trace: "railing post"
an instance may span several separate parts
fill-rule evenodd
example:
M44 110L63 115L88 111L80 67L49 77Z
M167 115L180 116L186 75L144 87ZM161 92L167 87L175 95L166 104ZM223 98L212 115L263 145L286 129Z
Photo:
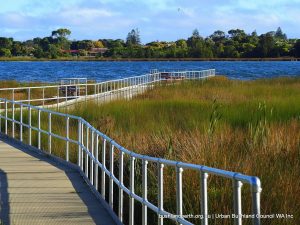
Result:
M159 209L158 216L158 223L159 225L163 225L163 218L161 214L161 212L163 209L163 204L164 200L163 191L163 172L164 164L160 163L158 163L158 211Z
M28 107L28 115L29 119L28 117L29 123L29 134L28 138L29 140L28 141L30 146L32 143L32 137L31 139L32 133L32 126L31 121L32 117L31 114L32 112L30 104Z
M106 180L105 178L106 174L104 170L105 169L102 169L101 174L101 193L104 200L105 198L105 190L106 186L105 184ZM106 139L103 139L102 152L102 164L103 168L106 168Z
M99 158L99 137L97 133L96 138L95 154L95 156L94 156L96 160L95 165L95 184L94 182L95 186L94 184L96 190L98 190L98 176L99 164L98 166Z
M66 161L69 162L69 118L67 115L66 120Z
M13 100L12 105L12 137L15 138L15 103Z
M207 186L207 182L208 174L205 172L201 171L201 177L200 175L201 183L201 214L203 217L202 221L201 222L202 225L208 225L208 205L207 200L208 202Z
M260 225L260 197L262 189L261 188L261 183L259 179L260 178L255 177L255 183L252 187L252 214L254 214L253 224L256 225Z
M93 157L90 157L90 181L93 186L94 184L94 159L93 161L94 153L94 132L92 129L91 136L91 147L90 151Z
M80 164L82 172L84 169L84 151L83 147L81 147L81 154L80 158L81 160ZM81 146L85 146L84 145L84 123L81 122Z
M30 104L31 100L31 89L29 87L27 93L28 91L27 95L28 94L27 98L28 96L28 104Z
M80 168L81 166L81 156L82 146L81 148L82 142L82 127L81 122L82 124L81 120L78 120L78 155L77 164Z
M235 179L233 181L233 186L234 194L233 192L234 208L234 212L235 216L234 219L235 225L242 225L242 205L241 194L242 182Z
M41 149L41 112L38 108L38 149Z
M88 152L89 150L89 129L87 126L86 131L86 145L85 160L85 174L88 179L88 170L89 166L88 168L89 160Z
M177 211L177 216L182 217L183 211L183 202L182 197L183 199L182 192L182 175L183 169L180 167L176 167L176 195Z
M112 209L113 207L113 189L114 185L113 184L113 180L112 176L114 175L114 146L111 142L110 147L110 152L109 156L111 157L109 157L110 163L110 171L109 188L109 205L110 205Z
M23 106L24 105L20 104L20 141L23 142ZM0 125L1 127L1 122Z
M121 151L120 153L119 164L119 200L118 215L121 222L123 222L123 188L122 190L121 185L123 185L123 172L124 156L124 152Z
M52 152L52 142L51 144L52 140L52 134L51 136L52 132L52 114L50 113L48 113L48 150L50 155Z
M134 194L134 186L135 166L135 157L132 157L131 155L130 164L130 189L131 193L129 199L129 225L134 225L134 197L133 199L132 194Z
M147 168L148 162L147 160L143 160L142 165L142 186L143 196L142 196L144 201L148 201L148 192L147 188L148 184ZM147 206L144 204L142 204L142 225L147 225Z
M8 104L6 99L4 100L5 102L5 134L8 135Z

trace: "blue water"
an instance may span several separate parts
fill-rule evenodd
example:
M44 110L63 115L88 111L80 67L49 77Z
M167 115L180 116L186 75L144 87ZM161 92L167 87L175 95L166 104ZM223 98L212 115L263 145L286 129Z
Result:
M0 62L0 80L36 81L57 81L61 78L74 77L84 77L95 80L100 81L145 74L152 69L167 70L177 70L184 69L189 70L196 69L201 70L215 68L218 74L225 75L233 79L239 79L248 80L260 78L266 78L282 76L300 76L300 62L218 62L184 62L180 61L178 62Z

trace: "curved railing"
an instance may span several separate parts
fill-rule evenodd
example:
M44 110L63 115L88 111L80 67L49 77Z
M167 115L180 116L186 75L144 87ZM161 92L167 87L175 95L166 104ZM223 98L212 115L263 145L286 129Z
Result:
M128 150L95 128L81 117L71 115L53 111L23 103L5 99L0 99L1 112L0 117L0 132L24 142L30 145L34 145L33 140L35 140L37 148L46 152L52 155L52 148L53 138L65 142L63 156L67 162L70 162L70 156L76 162L78 167L84 173L86 178L95 189L99 191L104 199L106 195L106 180L108 177L108 203L113 209L114 197L114 187L118 186L118 216L121 222L123 221L124 205L124 194L129 195L129 224L134 225L134 205L136 201L142 203L142 224L148 224L147 216L148 208L158 215L158 223L162 225L165 217L180 224L192 224L183 215L183 170L187 169L197 171L201 185L200 192L201 210L200 214L204 218L200 221L205 225L208 225L208 175L214 175L232 180L233 184L233 197L235 220L235 224L242 225L242 184L250 184L252 195L252 204L253 224L260 225L260 198L261 186L259 178L242 174L218 169L205 166L180 162L138 154ZM176 215L164 210L164 165L172 167L176 172ZM157 205L152 203L148 199L148 162L154 163L158 172L158 193L157 197L158 201ZM135 191L135 179L136 173L135 168L136 160L141 160L142 164L142 194L138 195ZM129 173L130 172L128 187L124 184L124 156L129 157L130 161ZM53 127L52 119L60 119L60 127ZM118 173L114 171L117 156L118 158ZM76 148L76 154L69 150ZM24 140L24 134L26 130L26 140ZM70 145L76 146L72 149Z

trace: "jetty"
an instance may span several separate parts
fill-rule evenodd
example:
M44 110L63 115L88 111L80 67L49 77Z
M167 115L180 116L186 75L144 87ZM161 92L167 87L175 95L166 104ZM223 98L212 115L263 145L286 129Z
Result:
M176 71L170 72L153 70L149 74L116 80L97 83L73 84L64 84L48 86L0 89L0 221L6 225L63 224L124 224L135 225L137 202L141 207L141 225L154 224L148 218L149 209L157 215L157 223L161 225L168 219L175 223L187 225L194 224L184 215L183 206L185 193L183 188L184 170L194 171L199 174L201 210L198 215L202 215L201 224L208 225L210 212L208 211L209 195L209 176L212 175L220 179L228 179L232 181L233 205L234 222L238 225L242 225L242 195L250 195L252 203L253 225L260 225L260 202L261 184L259 178L221 169L175 161L138 154L123 147L82 118L55 110L57 108L73 105L90 100L102 103L120 98L130 99L135 95L151 89L163 82L206 79L215 76L215 70L193 71ZM171 169L176 175L174 196L176 197L176 212L170 212L164 209L164 167ZM157 171L157 202L153 203L148 200L149 183L148 174L149 164ZM54 139L60 142L59 153L53 151ZM61 128L53 127L52 120L61 120ZM138 184L135 179L137 174L141 174L142 182ZM251 187L242 192L243 184ZM1 98L1 93L6 96L10 93L10 97ZM137 184L141 190L141 194L136 191ZM142 167L135 167L139 162ZM53 97L53 91L58 94Z

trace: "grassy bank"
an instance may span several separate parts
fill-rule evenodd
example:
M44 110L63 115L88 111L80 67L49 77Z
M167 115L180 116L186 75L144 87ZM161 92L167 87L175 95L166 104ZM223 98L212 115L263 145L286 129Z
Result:
M129 101L121 100L102 105L90 104L69 111L68 113L81 116L102 132L113 138L119 143L125 147L136 152L153 156L210 166L257 176L261 179L263 188L262 197L262 214L285 213L294 215L294 219L263 219L261 224L300 224L300 179L300 78L281 78L265 80L247 81L229 80L223 77L217 77L206 81L184 82L171 85L165 85L159 86ZM211 176L209 182L209 213L231 214L233 209L232 196L232 185L230 181ZM191 171L184 171L184 214L199 214L199 176ZM166 167L165 172L165 209L175 213L176 208L175 191L175 173ZM251 202L249 194L249 189L246 185L243 189L243 213L251 214ZM150 184L149 197L151 201L156 202L156 184L155 171L150 169ZM52 128L63 132L63 121L51 119L57 123ZM57 154L63 156L62 145L58 142L53 145ZM211 224L233 224L230 220L215 219ZM137 173L137 194L141 192L139 187L141 176ZM156 224L155 215L149 214L153 220L150 224ZM140 164L137 162L137 171L140 171ZM251 220L245 220L245 224L251 224ZM140 218L137 212L137 225ZM140 212L138 204L135 211ZM74 128L76 131L76 124L71 124ZM47 138L43 141L46 147ZM198 219L194 223L201 224ZM42 126L47 127L47 122Z

